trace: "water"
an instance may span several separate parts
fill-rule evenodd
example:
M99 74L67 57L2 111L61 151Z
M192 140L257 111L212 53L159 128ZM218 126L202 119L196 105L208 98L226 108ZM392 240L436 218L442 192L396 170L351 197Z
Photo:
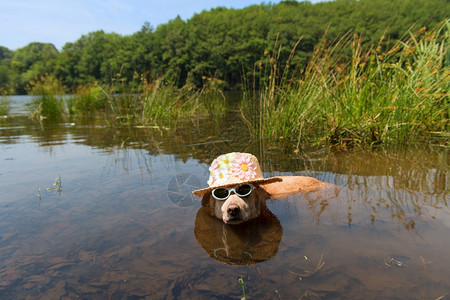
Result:
M18 102L12 117L0 120L0 299L241 299L242 288L238 281L242 277L248 299L436 299L450 294L450 235L448 150L438 148L344 152L302 152L295 154L289 145L265 145L252 141L237 112L232 111L222 120L197 119L183 123L176 132L162 128L111 127L101 118L73 118L54 124L47 120L35 121L29 119ZM338 195L328 194L292 195L284 199L269 200L267 217L240 227L230 227L204 214L199 200L189 194L192 189L205 187L211 160L221 154L232 151L251 152L258 156L266 177L278 175L308 175L341 187Z

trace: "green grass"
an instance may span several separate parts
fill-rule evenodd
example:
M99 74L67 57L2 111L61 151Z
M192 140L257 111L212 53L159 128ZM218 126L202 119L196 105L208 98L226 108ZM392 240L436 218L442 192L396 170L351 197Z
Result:
M266 65L261 67L261 74L268 74L262 83L260 92L247 91L241 109L254 135L274 140L287 139L297 142L297 148L303 143L312 141L319 144L331 144L345 147L356 146L370 147L376 144L391 144L402 145L428 137L434 133L444 133L448 131L449 108L448 91L449 83L449 66L444 63L449 43L449 19L433 30L410 33L400 41L396 42L381 40L378 47L374 49L363 49L360 36L348 34L327 47L325 43L318 45L306 67L294 70L285 67L282 72L275 52L269 55ZM343 59L345 53L350 48L352 52L350 61Z

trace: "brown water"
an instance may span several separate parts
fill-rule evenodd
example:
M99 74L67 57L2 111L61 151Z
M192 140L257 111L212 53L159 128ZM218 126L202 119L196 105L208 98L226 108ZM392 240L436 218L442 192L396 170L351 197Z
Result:
M198 119L181 124L177 131L155 128L111 127L101 118L68 119L57 123L32 121L20 112L0 121L0 299L241 299L243 290L238 280L242 277L247 299L448 299L450 294L450 228L448 150L430 147L366 152L294 152L289 145L267 145L251 140L237 113L232 112L222 120ZM228 226L204 214L198 199L189 193L193 189L206 186L209 164L215 156L232 151L251 152L258 156L267 177L277 175L307 175L341 186L338 196L331 193L289 196L285 199L271 200L263 217L243 226Z

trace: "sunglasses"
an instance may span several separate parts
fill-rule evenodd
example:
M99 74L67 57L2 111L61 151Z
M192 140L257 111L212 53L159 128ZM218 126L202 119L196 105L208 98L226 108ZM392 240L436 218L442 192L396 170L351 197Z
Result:
M212 195L215 199L220 200L226 200L230 195L232 191L237 195L241 197L245 197L250 195L254 189L253 185L249 184L243 184L230 188L217 188L212 190Z

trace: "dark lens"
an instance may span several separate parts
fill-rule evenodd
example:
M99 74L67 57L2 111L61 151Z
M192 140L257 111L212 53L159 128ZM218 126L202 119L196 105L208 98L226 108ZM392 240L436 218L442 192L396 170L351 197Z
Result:
M252 186L248 184L244 184L240 185L235 188L236 192L239 196L247 196L251 193L252 189Z
M217 188L219 189L214 189L212 192L214 197L217 199L224 199L228 197L229 193L227 189L223 188Z

